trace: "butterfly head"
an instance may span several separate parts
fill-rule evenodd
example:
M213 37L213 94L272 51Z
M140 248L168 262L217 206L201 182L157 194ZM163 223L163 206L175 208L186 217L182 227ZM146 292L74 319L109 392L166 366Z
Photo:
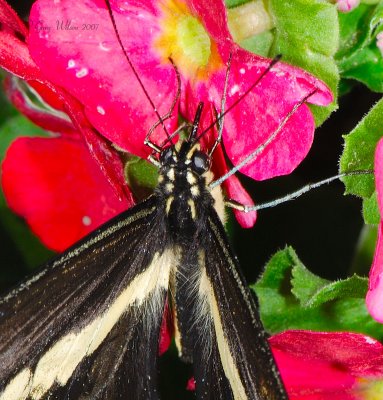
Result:
M211 161L209 156L200 149L200 143L187 140L175 146L169 147L163 150L160 156L159 184L156 190L158 195L162 197L165 201L166 207L165 211L171 220L177 221L178 226L177 231L184 225L190 227L194 224L189 223L200 219L199 211L200 207L207 201L212 201L206 182L210 169ZM185 224L182 223L181 219L185 219Z
M165 170L170 168L174 168L181 173L183 171L189 171L197 176L201 176L210 169L211 164L211 160L207 153L201 151L199 142L184 141L174 147L172 146L163 150L160 156L161 170Z

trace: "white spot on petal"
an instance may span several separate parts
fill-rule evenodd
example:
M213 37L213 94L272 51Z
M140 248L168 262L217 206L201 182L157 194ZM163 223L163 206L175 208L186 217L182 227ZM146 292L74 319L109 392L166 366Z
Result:
M73 59L69 59L71 60L68 60L67 69L69 69L74 68L76 64L74 60Z
M82 219L82 221L83 225L88 226L90 226L92 222L91 218L88 216L84 216Z
M76 72L76 77L78 78L82 78L88 75L89 72L87 68L81 68L80 70Z
M100 42L99 44L99 48L104 51L108 52L112 49L104 42Z
M97 112L102 115L105 115L105 109L101 106L97 106Z
M237 93L237 91L238 93L240 89L239 85L233 85L233 86L230 91L230 94L233 95Z
M365 340L367 344L376 344L376 340L373 339L369 337L365 336Z
M242 68L238 71L242 74L245 74L246 70L245 72L245 68Z
M117 5L120 11L125 11L129 10L129 3L125 1L121 1L120 3L119 1Z

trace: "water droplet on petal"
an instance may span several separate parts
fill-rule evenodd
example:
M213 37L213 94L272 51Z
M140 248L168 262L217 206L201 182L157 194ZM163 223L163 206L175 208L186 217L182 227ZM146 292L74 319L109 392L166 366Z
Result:
M246 70L245 72L245 68L240 68L239 72L242 74L245 74Z
M104 115L106 114L104 113L106 113L104 108L101 106L97 106L97 110L99 114Z
M107 44L106 42L100 42L99 44L99 48L104 51L109 52L111 49Z
M365 336L364 338L366 343L369 344L376 344L376 340L373 339L369 337Z
M130 9L128 8L132 8L131 7L127 1L120 1L117 3L117 7L118 7L120 11L126 11Z
M73 59L69 59L71 60L68 60L67 69L70 69L75 67L75 61Z
M87 68L81 68L80 70L76 72L76 77L78 78L82 78L88 75L88 71L89 72Z
M88 216L84 216L82 219L82 221L83 225L88 226L90 226L92 222L91 218Z
M237 93L237 91L238 93L240 89L239 85L233 85L233 86L230 91L230 94L233 95Z

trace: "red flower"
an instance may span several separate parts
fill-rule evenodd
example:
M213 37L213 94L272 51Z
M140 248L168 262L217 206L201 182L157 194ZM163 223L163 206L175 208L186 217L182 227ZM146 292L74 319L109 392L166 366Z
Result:
M157 118L127 62L117 41L104 1L38 0L31 11L28 47L17 39L16 55L21 65L28 63L33 67L24 69L36 71L39 79L21 74L10 60L3 63L4 67L29 81L36 80L50 83L49 88L64 88L66 95L63 101L66 110L89 145L92 154L96 156L102 168L110 168L116 178L117 162L111 168L105 158L105 141L100 152L94 145L94 128L118 147L145 158L151 152L144 144L144 137ZM211 1L171 1L137 0L130 3L112 1L112 8L123 43L145 87L162 116L168 111L176 95L177 81L174 69L169 60L171 56L178 69L182 84L181 97L166 125L169 132L173 131L177 123L178 108L187 120L192 120L199 101L205 101L205 106L201 126L208 127L214 118L215 110L220 110L228 58L232 56L226 110L246 92L269 65L270 61L243 50L234 43L229 33L223 1L216 0L213 7ZM331 101L332 97L327 87L308 73L280 62L226 115L223 136L226 152L235 165L266 141L295 104L316 88L317 92L309 98L310 102L322 105ZM265 179L291 172L307 154L313 140L314 124L311 113L306 105L302 105L289 120L279 134L254 160L243 167L240 171L255 179ZM249 204L251 200L234 175L224 183L229 196L240 202ZM214 154L213 169L217 177L228 170L221 147ZM70 99L79 101L82 114L70 113L66 104L69 92ZM217 134L214 130L201 138L202 148L210 148ZM255 220L255 213L238 214L242 225L251 226ZM167 137L159 127L150 139L159 145ZM22 187L26 199L29 192L28 182L19 183L15 178L12 185ZM23 208L28 206L27 200L17 212L25 216L31 214ZM6 195L10 203L21 204L10 199L6 189ZM114 150L109 146L109 155L114 157ZM7 60L15 55L7 52ZM12 196L22 190L14 190Z
M363 335L345 332L340 333L300 331L288 331L271 337L270 343L288 393L290 400L370 400L383 398L383 348L382 344L371 338Z
M4 1L0 0L0 17L3 28L0 32L0 53L1 66L29 83L29 90L34 90L34 94L46 102L47 108L43 109L32 106L27 99L26 88L18 78L7 79L6 84L7 93L16 107L33 121L47 130L55 132L54 138L19 138L8 150L6 158L2 166L2 186L8 202L12 209L24 216L32 229L48 247L61 251L115 215L133 204L130 191L122 179L122 165L117 154L109 144L93 130L83 112L83 108L76 100L57 85L52 84L40 70L30 57L27 46L24 41L27 31L22 22L13 11ZM99 165L103 165L104 176Z
M290 400L377 400L383 398L383 345L374 339L360 334L345 332L327 332L295 331L291 330L272 336L269 341ZM195 383L194 378L190 378L187 384L187 390L195 391Z
M369 280L369 288L366 299L367 308L374 319L375 319L383 324L383 220L381 219L378 229L378 237L373 264L371 268ZM381 139L378 144L375 154L375 178L378 201L380 212L383 216L383 139Z

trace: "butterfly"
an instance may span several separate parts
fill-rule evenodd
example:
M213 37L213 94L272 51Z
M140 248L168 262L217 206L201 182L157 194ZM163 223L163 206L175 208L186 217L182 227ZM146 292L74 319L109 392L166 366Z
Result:
M158 399L157 365L160 329L166 307L173 309L177 345L181 359L193 363L197 399L288 399L269 346L254 298L248 287L229 243L222 223L223 195L218 185L212 187L211 154L201 150L199 127L203 103L197 109L193 123L183 134L188 138L174 145L170 142L160 148L157 163L159 167L158 185L151 196L107 223L46 265L38 272L0 299L0 400L39 399Z

